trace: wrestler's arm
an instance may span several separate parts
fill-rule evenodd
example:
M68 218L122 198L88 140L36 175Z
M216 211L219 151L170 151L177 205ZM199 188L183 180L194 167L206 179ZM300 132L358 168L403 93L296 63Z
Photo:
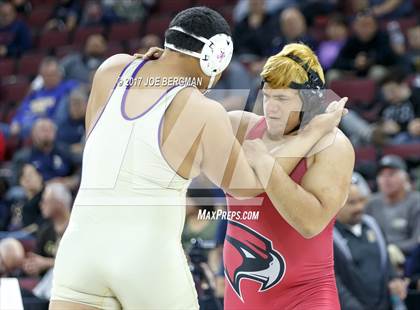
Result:
M309 124L297 135L289 138L280 146L272 150L271 155L276 158L278 162L286 173L290 174L302 158L306 156L319 140L330 130L327 126L314 128ZM233 131L235 134L239 142L242 143L246 135L244 132L246 132L250 129L260 120L260 116L253 113L242 111L231 111L228 112Z
M342 116L346 114L348 110L343 107L349 98L345 97L337 101L332 102L327 109L326 113L315 116L296 136L287 136L281 144L270 151L270 155L276 158L277 162L287 174L290 174L297 165L301 159L316 151L320 151L332 142L327 139L323 139L323 143L317 143L326 135L334 130L339 123ZM253 113L242 111L232 111L228 113L232 126L232 128L239 142L242 143L246 135L245 133L251 128L260 120L260 116Z
M96 71L93 78L92 85L88 101L86 112L85 121L86 135L88 136L92 128L91 128L96 121L107 102L117 82L120 73L127 64L135 59L135 57L127 54L117 54L112 56L103 62Z
M355 157L353 147L345 135L337 129L336 135L333 144L315 155L313 163L304 176L300 185L294 182L278 163L269 156L263 154L254 167L261 181L269 180L265 190L278 211L287 222L306 238L311 238L322 231L341 208L346 200L353 170ZM280 195L286 191L288 195Z
M231 124L227 113L223 107L219 103L204 97L202 100L205 107L206 119L206 124L202 136L201 142L202 158L200 167L202 172L215 184L231 195L237 198L243 198L252 197L260 194L263 190L258 178L248 162L240 145L233 133Z

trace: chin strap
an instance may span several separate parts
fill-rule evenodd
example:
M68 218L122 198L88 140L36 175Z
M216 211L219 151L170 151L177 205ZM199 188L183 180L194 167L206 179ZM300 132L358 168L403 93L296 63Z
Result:
M208 85L207 90L210 90L213 85L213 84L215 80L216 75L213 74L210 78L209 84Z

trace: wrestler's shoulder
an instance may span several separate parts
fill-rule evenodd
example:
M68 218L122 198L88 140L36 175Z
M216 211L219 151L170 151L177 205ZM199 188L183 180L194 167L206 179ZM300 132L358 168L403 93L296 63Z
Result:
M254 125L260 120L262 116L256 114L251 112L244 111L238 110L234 110L236 111L229 111L228 114L233 127L238 126L240 122L242 122L248 124L248 127L252 127Z
M106 59L99 67L96 73L96 76L100 76L105 75L116 73L120 73L126 65L136 59L137 58L133 56L128 54L116 54Z
M332 143L321 152L319 154L320 156L329 157L329 158L334 157L340 157L344 160L346 159L350 160L354 160L354 149L352 144L347 136L338 128L336 128L329 134L333 136L332 140L330 135L325 136L320 142L321 144L325 138L325 140L331 139L332 142Z

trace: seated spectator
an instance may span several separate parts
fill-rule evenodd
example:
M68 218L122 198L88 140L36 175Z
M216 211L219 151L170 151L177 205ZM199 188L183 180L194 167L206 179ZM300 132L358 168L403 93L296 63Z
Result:
M371 217L364 214L365 207L369 197L370 191L366 181L360 175L355 172L347 201L337 215L334 231L334 256L337 286L342 310L361 310L366 309L385 310L391 308L391 293L392 299L400 302L405 299L407 293L406 288L407 283L401 279L398 279L389 261L385 239L376 221Z
M162 41L160 37L154 34L147 34L139 41L139 45L135 47L137 48L136 53L142 54L146 54L147 51L152 47L161 47L162 45Z
M57 140L69 146L71 151L74 156L79 158L76 162L81 163L82 152L84 143L83 142L85 135L85 118L87 103L88 98L86 93L81 89L74 89L70 95L70 100L69 104L68 111L65 118L58 122Z
M388 34L380 30L376 20L371 14L365 13L358 14L353 23L354 34L348 39L342 48L332 68L339 70L330 70L328 73L328 81L342 77L346 71L363 77L368 76L378 81L386 75L387 69L383 66L391 66L396 64L398 60L390 45Z
M272 52L272 42L275 36L278 27L275 20L271 16L266 13L264 0L249 0L249 13L244 19L235 26L233 34L233 39L235 43L235 53L240 54L251 54L261 56L270 56Z
M81 9L80 5L79 0L59 0L54 8L51 19L46 23L45 30L47 31L52 30L67 31L71 31L75 29L79 20L81 13Z
M394 143L406 143L413 142L418 138L419 132L416 124L420 121L420 105L416 104L420 101L420 89L416 88L410 88L405 81L405 77L404 72L392 71L388 77L382 83L381 91L383 108L380 112L381 123L381 127L385 133L390 137L394 137Z
M90 84L93 78L93 74L102 63L105 59L105 55L107 48L107 43L104 37L100 34L93 34L88 37L85 45L83 53L76 53L69 55L62 59L60 63L64 71L64 80L75 80L81 83Z
M308 1L299 1L299 7L301 11L305 17L307 22L309 26L312 26L316 17L329 15L334 12L339 12L340 10L339 6L341 1L333 0L310 0Z
M41 117L46 117L54 119L58 118L59 114L66 105L68 100L69 93L78 86L78 82L71 80L63 80L63 71L56 59L47 56L41 63L39 71L43 81L43 85L40 89L32 91L23 101L17 111L11 123L10 132L12 135L19 134L23 137L27 137L30 132L33 125L36 120Z
M317 44L315 41L307 31L307 26L305 18L301 12L296 8L291 7L284 10L280 15L280 33L278 37L273 40L273 45L274 49L271 54L275 54L282 50L284 46L290 43L297 43L295 42L303 43L312 48L310 49L316 50Z
M42 177L33 164L26 163L21 166L18 172L18 182L21 187L13 187L10 191L22 189L22 193L13 196L10 192L7 196L7 201L10 205L10 219L8 220L8 224L5 228L5 230L12 231L25 236L32 234L36 231L43 220L39 206L44 186L44 183Z
M23 247L21 243L15 239L11 238L6 238L1 240L0 241L0 277L6 277L13 273L16 269L21 268L24 261L25 252Z
M297 5L297 0L263 0L266 13L273 15L278 14L282 10L288 7L292 6ZM235 24L241 22L249 14L249 10L250 0L239 0L235 6L233 10L233 17Z
M7 2L0 2L0 57L19 57L22 53L26 51L31 47L31 43L30 30L23 21L17 19L16 15L16 11L14 7L11 3Z
M40 203L44 188L44 183L41 174L37 170L34 165L30 164L25 164L22 168L20 175L19 182L25 192L25 202L23 205L21 212L21 228L31 233L36 231L40 225L44 222L41 212L40 207Z
M417 25L417 26L409 29L407 33L408 42L408 46L405 58L408 64L411 73L412 72L420 73L420 25Z
M46 182L54 179L63 181L65 180L69 181L74 177L70 176L73 166L70 155L67 149L58 143L56 139L56 126L52 121L46 118L41 118L36 121L32 130L32 145L17 152L13 157L14 167L13 171L19 171L19 167L26 163L30 163L33 164L42 176L44 181Z
M50 183L46 185L42 198L41 207L42 214L45 219L49 219L49 221L45 222L40 228L37 235L37 240L35 253L29 253L23 264L23 268L26 273L32 276L41 274L54 266L54 262L59 242L68 224L70 216L70 212L72 204L72 196L68 189L63 185L59 183Z
M392 252L401 251L404 255L408 255L416 248L419 243L420 237L420 193L412 190L405 162L399 157L395 155L387 155L380 160L378 169L377 180L379 192L373 195L366 207L366 212L375 218L383 231L387 240L391 246ZM393 261L402 261L397 258ZM401 256L397 253L396 257Z
M108 9L104 9L101 4L99 0L91 0L86 3L84 8L82 17L80 22L80 26L84 27L95 26L104 26L108 27L114 22L118 20L113 11Z
M112 10L116 14L119 19L131 22L143 21L148 17L150 13L157 4L157 0L128 1L108 0L102 0L103 7L108 10Z
M318 57L321 64L324 69L327 70L332 66L340 52L341 49L344 44L347 37L347 26L344 17L339 15L335 15L329 19L326 30L327 40L320 43L318 50Z

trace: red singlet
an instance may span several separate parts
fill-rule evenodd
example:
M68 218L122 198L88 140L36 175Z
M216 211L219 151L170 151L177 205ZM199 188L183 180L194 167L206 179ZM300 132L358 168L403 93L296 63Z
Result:
M311 309L340 309L334 273L333 246L333 234L334 218L320 234L310 239L305 239L291 226L285 221L275 208L265 192L256 198L263 199L261 205L247 205L245 200L237 200L231 197L227 197L229 211L240 211L242 215L246 211L259 211L259 220L250 220L238 219L229 221L224 245L225 287L225 309L300 309L304 310ZM290 176L298 185L307 170L306 160L302 159ZM262 138L266 128L266 123L264 118L247 134L247 139Z

